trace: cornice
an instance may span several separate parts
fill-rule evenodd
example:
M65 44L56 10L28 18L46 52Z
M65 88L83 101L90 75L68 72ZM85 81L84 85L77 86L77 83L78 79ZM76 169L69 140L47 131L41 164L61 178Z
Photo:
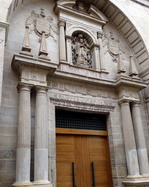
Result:
M31 67L36 68L38 68L44 70L49 71L49 73L53 74L57 67L57 64L47 59L47 60L32 57L20 54L15 54L12 60L12 64L11 64L13 69L20 71L21 66L27 66L33 68Z

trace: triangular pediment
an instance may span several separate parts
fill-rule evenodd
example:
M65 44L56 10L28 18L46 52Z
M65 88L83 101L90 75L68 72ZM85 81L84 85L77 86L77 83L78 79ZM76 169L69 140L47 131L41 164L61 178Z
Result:
M57 0L57 5L67 9L75 10L73 11L77 12L82 13L89 16L97 19L101 21L106 23L108 21L104 14L98 9L94 6L92 5L88 5L81 1L77 0L59 0L58 2Z
M106 21L108 21L104 14L94 6L92 5L91 5L87 12L87 14L88 12L90 16L95 17L101 20L102 21L108 22Z

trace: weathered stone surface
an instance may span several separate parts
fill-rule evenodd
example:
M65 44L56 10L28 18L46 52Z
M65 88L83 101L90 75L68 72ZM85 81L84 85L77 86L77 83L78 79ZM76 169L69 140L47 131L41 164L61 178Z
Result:
M148 125L149 117L149 105L147 93L143 91L138 95L139 89L143 89L137 85L135 77L129 77L129 73L130 63L129 56L133 55L135 65L141 77L148 83L148 58L149 40L148 33L149 23L147 17L149 13L145 0L137 0L137 2L128 0L94 1L89 1L103 12L96 11L96 16L93 12L82 14L83 19L78 16L82 13L66 14L58 14L53 11L55 5L55 1L39 0L33 3L30 1L13 1L12 6L9 7L11 0L7 1L1 0L0 5L0 101L2 92L2 97L0 119L0 187L10 187L15 181L15 170L18 122L18 96L17 85L20 80L20 76L21 70L17 72L12 69L11 64L12 58L15 53L19 54L21 52L25 30L25 23L31 26L27 34L30 41L30 47L35 60L38 58L40 44L42 47L40 51L43 55L48 56L55 65L60 64L55 72L54 77L39 73L42 63L38 69L34 67L27 69L22 77L27 80L31 80L34 85L31 91L31 181L34 181L34 174L35 118L36 101L35 84L48 84L49 88L48 93L47 107L48 115L48 169L49 175L48 180L50 180L55 187L56 183L56 148L55 109L58 108L95 113L107 113L107 121L109 145L113 182L113 187L124 187L122 183L128 175L127 171L125 150L126 148L125 141L128 137L129 132L124 132L122 125L129 125L121 122L122 116L120 106L118 102L121 98L129 100L129 102L141 100L141 115L143 127L147 150L149 153L149 129ZM87 38L87 44L91 44L93 40L93 44L90 48L93 52L93 69L86 69L86 67L80 67L70 64L72 59L71 42L71 34L76 31L87 32L84 37ZM121 59L126 69L125 75L132 84L127 87L127 80L118 91L115 81L117 77L118 59L119 53L121 53ZM6 27L2 26L1 21L5 22L7 15L7 9L9 9L9 13L8 17L11 18L8 38L6 31ZM102 27L98 25L102 21L106 21L105 14L109 21L104 27L101 38L97 38L97 32L102 31ZM50 16L48 22L52 28L38 23L37 16L43 24L45 14ZM36 15L38 25L30 19ZM59 30L57 30L59 21L65 21L60 26ZM41 43L41 36L44 35L42 31L46 33ZM141 184L140 187L147 187L147 185ZM7 38L7 42L5 47L5 35ZM40 7L44 10L40 14ZM131 73L135 73L134 66ZM68 6L70 11L72 5ZM84 59L85 54L81 53ZM144 150L140 153L144 155ZM131 187L136 187L136 185L131 185ZM140 2L145 4L141 6ZM37 137L38 140L43 137ZM49 65L47 61L44 63ZM128 144L132 144L131 140Z

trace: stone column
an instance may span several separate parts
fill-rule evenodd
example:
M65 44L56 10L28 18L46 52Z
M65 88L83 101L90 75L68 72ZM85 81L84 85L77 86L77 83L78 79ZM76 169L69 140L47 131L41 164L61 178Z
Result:
M35 120L35 141L34 160L34 183L37 184L50 184L50 182L48 180L48 132L47 113L47 87L38 87L40 86L36 87L36 101Z
M99 71L100 71L100 65L99 52L99 46L98 45L94 45L93 52L93 60L95 63L95 67L96 65L95 69Z
M20 84L19 87L19 105L18 124L18 139L17 143L16 170L16 182L12 185L14 186L18 186L29 185L33 184L30 181L30 169L31 141L31 112L30 93L30 88L32 87L24 84Z
M65 23L62 21L59 22L60 30L60 34L59 38L60 36L59 42L60 40L60 50L59 48L60 52L60 61L66 61L66 48L65 37L65 33L64 29Z
M149 168L147 152L145 141L145 138L143 128L142 120L141 118L140 107L138 103L133 103L132 106L132 115L134 127L136 142L137 146L138 158L139 162L140 170L141 175L149 177Z
M134 134L132 121L130 109L129 102L125 101L124 100L121 104L121 114L123 130L124 140L125 147L126 157L128 172L128 177L135 177L139 176L139 167L137 154L136 147L135 139Z

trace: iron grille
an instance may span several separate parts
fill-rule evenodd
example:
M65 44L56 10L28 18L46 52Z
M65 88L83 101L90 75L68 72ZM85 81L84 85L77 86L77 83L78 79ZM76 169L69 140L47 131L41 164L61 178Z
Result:
M94 114L86 113L76 112L61 110L56 110L56 128L61 128L78 129L95 130L101 130L105 131L107 130L106 121L106 115L102 114Z

